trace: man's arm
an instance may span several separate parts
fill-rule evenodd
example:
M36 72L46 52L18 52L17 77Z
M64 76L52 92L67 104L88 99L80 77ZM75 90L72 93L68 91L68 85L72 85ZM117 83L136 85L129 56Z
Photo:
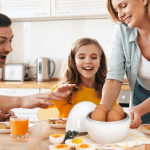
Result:
M44 93L32 95L26 96L0 96L0 110L5 112L6 111L7 111L14 108L28 108L30 109L38 107L43 108L45 108L53 104L49 101L52 99L57 100L61 100L61 93L57 98L54 94L54 92L50 92L48 93Z
M0 111L7 111L13 108L19 108L21 106L20 102L19 97L4 96L0 95Z
M11 96L0 96L0 111L7 111L13 108L28 108L30 109L38 107L42 108L46 108L50 105L54 105L53 104L50 100L55 100L59 101L63 98L67 97L71 92L71 90L69 90L77 85L74 84L68 84L61 86L56 89L58 90L47 92L48 93L43 93L37 94L26 96L19 96L15 97Z
M104 85L102 92L102 97L101 104L104 104L109 109L111 108L117 99L120 92L122 83L120 81L112 79L107 79Z

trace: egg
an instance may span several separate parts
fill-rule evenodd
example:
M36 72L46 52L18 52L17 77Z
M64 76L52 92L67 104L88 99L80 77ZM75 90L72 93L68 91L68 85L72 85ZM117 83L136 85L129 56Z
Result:
M58 144L54 145L49 145L49 149L52 150L69 150L70 148L70 146L65 144Z
M65 137L65 134L53 134L49 136L49 139L52 144L60 144L64 141Z
M103 109L99 108L98 108L94 110L91 115L91 119L98 121L106 121L106 117L107 115Z
M65 141L65 144L69 145L71 148L75 148L76 145L83 144L84 142L84 140L82 139L69 139Z
M112 110L115 110L119 112L121 116L122 120L124 117L124 112L123 108L119 105L116 105L112 107Z
M121 116L117 110L112 110L108 112L107 119L108 122L118 121L122 119Z
M108 109L104 104L100 104L94 109L100 108L104 110L106 114L110 111Z
M92 144L80 144L76 146L76 150L95 150L96 149L96 145Z

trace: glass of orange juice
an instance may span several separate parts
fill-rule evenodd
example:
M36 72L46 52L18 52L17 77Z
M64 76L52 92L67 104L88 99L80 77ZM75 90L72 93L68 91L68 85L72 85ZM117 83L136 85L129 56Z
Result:
M10 125L11 137L14 138L27 138L28 136L28 131L29 117L23 117L11 116L10 119Z

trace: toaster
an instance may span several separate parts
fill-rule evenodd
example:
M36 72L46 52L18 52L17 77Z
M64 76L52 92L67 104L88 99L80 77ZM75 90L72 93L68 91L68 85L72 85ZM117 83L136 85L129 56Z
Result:
M31 79L29 76L29 64L23 63L17 63L13 64L7 63L9 64L5 64L4 68L3 66L3 72L2 70L3 74L3 81L26 81Z

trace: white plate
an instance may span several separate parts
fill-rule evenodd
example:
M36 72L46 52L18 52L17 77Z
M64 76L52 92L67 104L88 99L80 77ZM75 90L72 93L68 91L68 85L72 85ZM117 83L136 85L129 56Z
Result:
M28 125L29 128L33 126L34 124L33 123L29 123L29 127Z
M51 127L54 128L66 128L66 124L50 124L46 122L43 123L45 123ZM67 118L50 118L53 119L60 119L67 120Z
M142 125L148 125L146 124L142 124L138 127L140 128L138 128L137 129L146 134L150 134L150 130L147 130L141 129L142 127Z
M10 133L10 129L0 129L0 133ZM28 125L29 128L33 126L34 124L33 123L29 123L29 127ZM10 123L8 122L0 122L1 123Z

